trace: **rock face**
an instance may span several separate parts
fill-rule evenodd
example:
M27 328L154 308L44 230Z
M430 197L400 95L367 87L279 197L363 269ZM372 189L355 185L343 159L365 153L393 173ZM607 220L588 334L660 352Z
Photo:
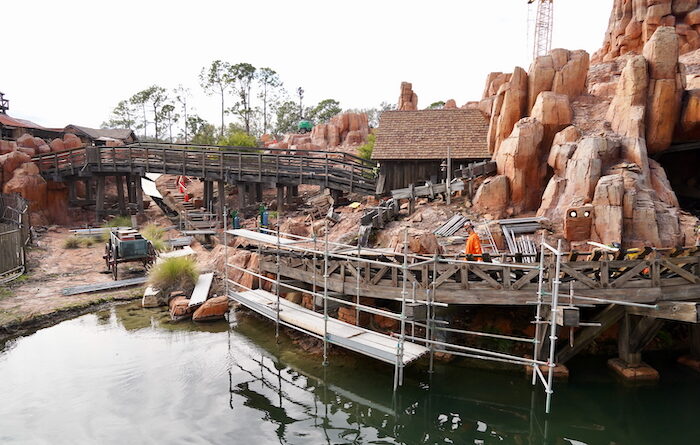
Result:
M201 322L219 320L224 318L229 309L229 304L228 297L224 295L224 296L215 297L207 300L198 308L194 312L192 316L193 321Z
M696 0L615 0L602 48L593 56L594 63L609 61L621 55L632 52L641 53L643 46L660 26L669 26L678 37L680 54L684 54L700 47L700 9Z
M401 84L400 95L398 101L397 110L404 111L417 110L418 104L418 99L416 93L412 89L412 84L408 82L402 82Z
M664 26L657 29L644 47L643 53L648 63L649 71L649 84L647 98L646 133L646 144L650 155L666 150L671 144L675 125L679 117L682 96L685 86L685 77L681 67L678 62L678 37L673 28Z
M516 67L509 80L501 85L493 100L487 142L490 152L495 153L498 149L503 141L511 134L515 125L525 114L527 106L528 82L528 77L526 72L520 67Z
M503 217L510 202L509 181L508 177L501 175L497 175L486 179L479 187L474 197L473 202L474 207L479 211L485 214L491 214L494 218L498 219Z
M573 119L573 115L569 100L569 96L548 91L544 91L539 94L530 115L539 121L543 126L544 131L543 140L543 146L547 147L551 146L556 133L570 125Z
M19 151L12 151L2 155L0 155L0 185L3 185L11 179L15 170L21 165L30 161L31 159L29 155Z
M544 127L539 121L533 118L524 118L517 122L511 135L501 145L494 157L497 164L498 174L507 177L510 191L510 197L512 205L517 212L538 209L546 176L546 164L542 161L544 157L541 145L544 134Z
M606 118L611 124L612 129L622 136L638 138L645 136L645 120L648 79L646 59L642 56L635 56L628 60L623 70L610 106Z
M178 296L171 299L168 304L169 308L170 315L172 320L177 321L186 319L191 318L194 311L194 308L189 307L189 299L183 296Z
M30 201L30 211L38 211L46 209L47 205L47 182L40 176L38 167L33 162L28 162L23 164L13 172L12 178L3 185L3 193L9 194L12 193L18 193L26 199Z
M570 51L563 49L553 49L549 54L537 57L531 66L528 76L528 110L532 110L538 97L541 92L550 91L568 96L572 100L585 92L586 81L590 60L588 53L582 50Z
M368 117L366 113L359 113L347 112L332 117L328 123L315 125L312 131L308 142L319 149L326 149L338 146L354 146L362 144L366 140L369 133ZM289 148L293 150L298 143L290 143Z

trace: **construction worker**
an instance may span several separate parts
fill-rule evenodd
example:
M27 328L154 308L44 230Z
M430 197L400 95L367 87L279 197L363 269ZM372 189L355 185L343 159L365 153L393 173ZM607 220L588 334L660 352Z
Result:
M468 235L465 247L465 255L477 255L479 256L478 260L481 261L482 249L480 239L478 235L475 231L473 226L471 222L467 222L464 227Z

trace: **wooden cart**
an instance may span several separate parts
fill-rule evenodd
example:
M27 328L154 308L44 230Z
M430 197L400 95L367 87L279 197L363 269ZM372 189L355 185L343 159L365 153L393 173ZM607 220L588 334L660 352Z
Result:
M112 273L114 281L118 279L118 264L129 262L142 262L144 267L146 267L154 262L156 254L152 244L139 233L135 230L115 230L110 232L110 238L105 247L105 253L104 257L107 269Z

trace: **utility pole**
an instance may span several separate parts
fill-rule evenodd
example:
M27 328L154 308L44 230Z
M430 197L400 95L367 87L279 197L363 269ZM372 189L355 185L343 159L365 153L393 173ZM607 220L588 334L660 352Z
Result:
M299 97L299 119L301 120L304 118L303 113L302 101L304 93L304 92L303 88L299 87L298 86L297 93Z

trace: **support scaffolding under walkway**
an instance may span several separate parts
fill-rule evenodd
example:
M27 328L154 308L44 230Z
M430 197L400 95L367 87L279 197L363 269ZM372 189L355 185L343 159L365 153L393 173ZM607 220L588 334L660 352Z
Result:
M258 232L240 229L225 231L225 238L230 235L247 239L257 244L261 252L264 245L268 254L273 250L278 266L281 252L295 252L310 256L314 264L320 261L323 265L323 286L317 286L317 279L298 285L283 280L278 267L275 279L229 263L226 252L226 291L230 298L274 321L279 336L279 326L285 326L322 340L324 347L324 364L328 364L328 345L333 344L394 365L394 391L403 383L403 367L428 354L432 373L435 353L441 352L469 358L522 365L533 368L533 384L542 383L546 396L546 412L550 413L553 390L553 370L556 366L555 358L558 323L557 319L559 287L558 279L547 284L543 273L549 266L544 257L551 258L558 272L564 252L542 242L540 264L518 266L539 274L535 319L536 332L534 338L512 336L450 328L448 322L436 318L436 308L450 305L435 301L435 288L440 277L437 271L439 264L448 264L457 267L479 263L435 256L429 257L409 254L407 232L404 233L403 253L387 261L382 250L330 242L326 233L322 240L262 229ZM354 263L358 272L369 264L393 270L401 290L401 308L399 313L363 304L359 292L359 272L356 295L331 292L328 286L329 264L332 259L342 259ZM533 345L533 357L521 356L480 348L467 346L439 339L438 332L462 335L468 337L490 337L513 342L525 342ZM390 336L332 318L329 313L331 304L352 307L356 312L355 320L358 325L360 312L374 314L396 320L400 323L400 331ZM240 271L272 284L272 292L248 288L228 278L229 268ZM282 297L282 289L310 294L314 299L318 312L288 301ZM424 269L426 265L433 271L424 277L432 284L417 294L416 283L409 280L411 269ZM547 358L543 357L543 347L548 336Z

